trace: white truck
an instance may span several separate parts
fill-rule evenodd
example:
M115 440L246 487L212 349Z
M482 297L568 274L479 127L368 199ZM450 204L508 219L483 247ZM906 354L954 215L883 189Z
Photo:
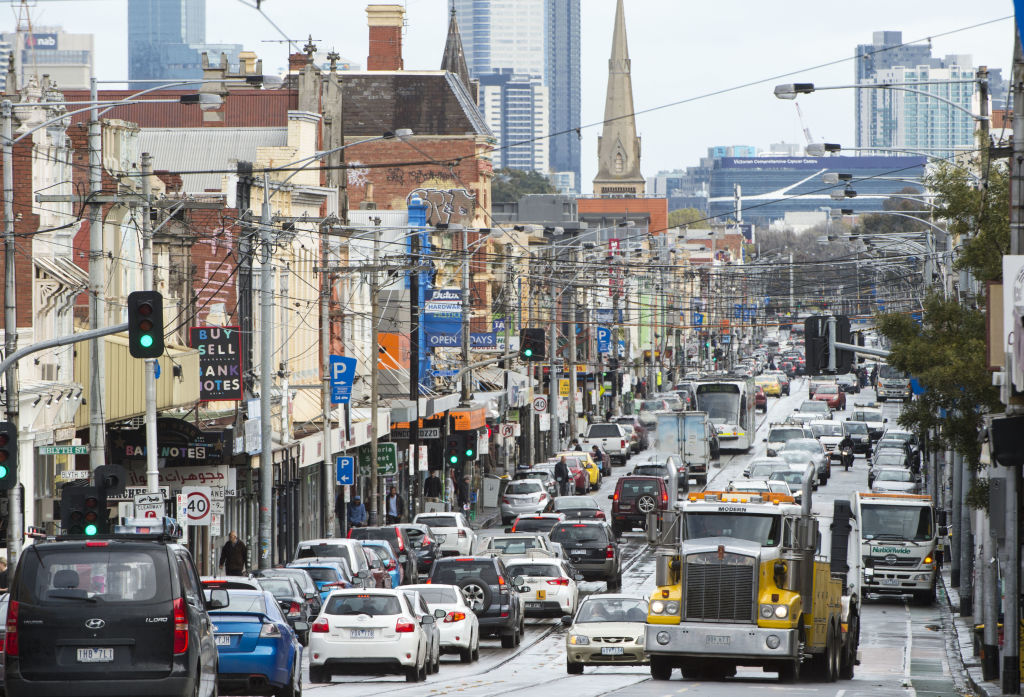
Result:
M689 476L695 478L698 484L704 487L707 483L708 473L712 458L711 447L711 439L714 427L705 412L695 411L685 412L660 412L656 414L657 420L654 437L654 448L659 451L677 453L685 465Z
M586 433L580 441L580 450L590 451L595 444L604 452L608 454L613 465L616 464L625 465L628 459L630 450L630 439L624 428L619 423L594 423L589 426Z
M911 596L919 604L929 605L935 602L937 573L938 529L934 508L930 496L921 495L855 492L853 501L855 514L859 522L862 539L861 550L864 571L863 594Z

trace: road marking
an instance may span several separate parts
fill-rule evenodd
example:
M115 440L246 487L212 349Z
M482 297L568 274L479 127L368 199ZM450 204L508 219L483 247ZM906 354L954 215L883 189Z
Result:
M843 697L845 694L846 690L845 689L842 689L838 690L835 696L836 697Z

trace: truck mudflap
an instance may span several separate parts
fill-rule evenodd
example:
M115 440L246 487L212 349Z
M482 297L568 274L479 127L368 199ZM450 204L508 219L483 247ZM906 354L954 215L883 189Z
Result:
M645 646L647 654L683 657L719 657L736 659L739 664L746 658L756 663L796 657L799 645L798 634L795 629L768 629L750 625L717 625L702 623L683 623L679 625L646 625Z

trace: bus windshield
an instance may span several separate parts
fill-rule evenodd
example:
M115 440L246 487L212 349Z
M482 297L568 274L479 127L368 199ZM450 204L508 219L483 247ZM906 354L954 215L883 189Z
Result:
M762 546L777 546L780 541L780 515L756 515L708 512L686 513L685 524L686 539L692 539L712 537L729 537L747 540L758 543Z
M718 424L734 424L739 423L741 417L740 410L740 391L738 386L732 385L699 385L697 390L698 410L706 412L711 422Z
M891 506L865 503L861 505L861 529L863 538L867 540L903 540L926 541L934 537L931 507L926 505L920 506Z

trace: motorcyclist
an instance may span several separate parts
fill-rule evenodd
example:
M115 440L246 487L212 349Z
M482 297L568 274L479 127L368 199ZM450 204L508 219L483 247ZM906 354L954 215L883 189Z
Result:
M852 438L849 434L844 434L843 439L837 444L837 449L841 455L844 468L848 470L853 463L854 455L854 444Z

